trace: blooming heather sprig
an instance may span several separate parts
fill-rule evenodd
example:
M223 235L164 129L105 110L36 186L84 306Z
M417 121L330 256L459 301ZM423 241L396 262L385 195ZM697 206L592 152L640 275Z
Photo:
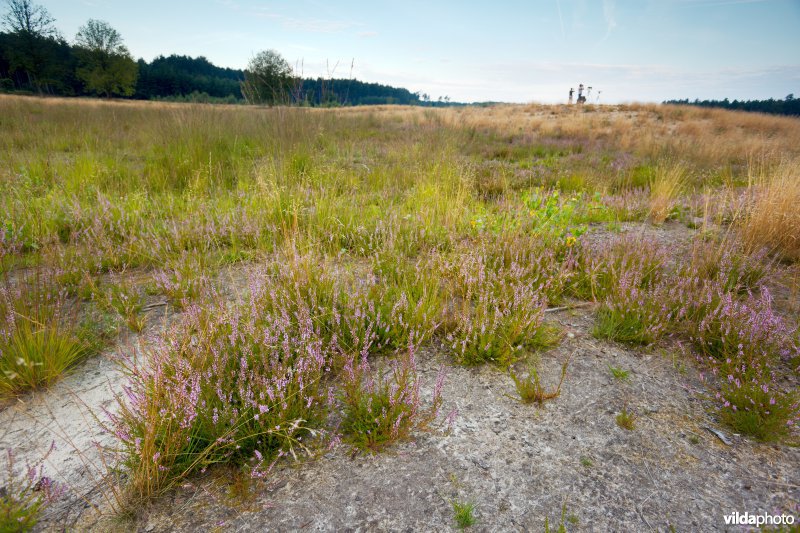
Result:
M459 362L466 365L477 365L489 362L505 367L515 360L522 348L539 345L546 345L549 341L546 328L543 324L544 312L547 305L546 293L548 285L547 281L536 283L518 263L512 261L507 268L493 270L488 266L489 260L485 254L473 254L464 258L460 264L454 267L455 273L456 293L460 298L453 311L452 328L446 338Z
M420 384L417 373L415 350L412 346L395 360L384 377L376 376L366 357L351 357L343 368L344 381L341 399L344 409L344 417L340 428L346 441L356 447L367 451L376 452L399 440L407 439L413 429L422 429L438 416L442 400L441 393L445 377L443 370L438 374L430 407L426 409L422 408L420 396Z
M153 349L147 365L132 367L131 382L120 402L119 414L111 415L111 425L126 451L126 463L136 490L144 497L163 490L185 475L220 461L245 462L259 452L265 461L271 462L280 454L306 448L303 440L322 425L327 407L327 390L321 381L331 367L330 360L335 352L312 319L312 311L301 303L294 310L295 320L290 319L290 309L280 307L267 311L249 306L233 307L217 304L205 309L192 305L186 310L184 322Z

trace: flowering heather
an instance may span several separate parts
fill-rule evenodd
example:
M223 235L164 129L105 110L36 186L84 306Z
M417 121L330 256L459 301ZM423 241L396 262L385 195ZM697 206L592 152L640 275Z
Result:
M602 302L597 312L597 318L593 333L596 337L637 344L652 344L661 338L667 331L672 315L669 304L665 299L667 285L662 282L652 284L644 283L643 278L648 274L637 267L641 267L640 263L630 270L621 273L616 284L612 286L609 293Z
M471 366L491 362L505 368L517 359L523 348L545 345L552 341L552 330L543 324L544 312L547 306L546 293L547 281L535 284L523 280L524 267L513 262L502 274L489 270L485 255L476 254L464 258L456 268L455 280L458 300L454 304L451 320L451 329L446 338L460 364Z
M344 415L340 428L346 441L358 448L374 452L379 451L391 443L408 438L411 429L424 427L436 418L441 404L441 392L444 382L444 374L441 370L434 388L431 407L422 409L419 390L415 354L416 349L412 346L394 361L385 377L374 377L365 353L352 356L344 366L341 398L344 408Z
M663 279L669 259L668 251L655 243L636 235L624 235L612 239L595 242L590 241L584 236L575 248L575 254L570 264L575 273L570 282L570 292L576 297L594 300L602 299L617 287L622 276L626 273L635 273L635 279L628 282L635 282L637 289L646 289L655 285Z
M175 307L182 309L200 297L210 284L208 278L200 273L205 271L201 262L195 255L191 255L184 252L180 257L173 260L167 268L156 270L152 275L157 290L166 296Z
M18 532L31 530L37 523L42 512L63 493L63 487L55 483L44 474L43 459L32 465L28 463L21 472L15 467L15 457L12 449L8 449L4 452L6 465L0 472L0 532Z
M160 493L182 477L221 461L242 463L253 458L257 459L257 470L267 468L279 456L307 448L304 441L320 427L325 417L328 393L321 380L330 368L331 352L307 307L301 307L292 321L289 308L270 312L217 305L205 310L193 306L188 309L185 323L153 350L146 365L133 365L130 385L119 399L120 411L118 415L109 414L114 432L121 441L134 495L140 498Z
M689 323L692 344L701 355L700 362L712 372L711 384L718 389L715 394L721 419L736 430L752 435L761 440L777 439L785 435L800 417L800 396L795 392L782 389L777 371L781 364L797 357L800 353L796 340L796 329L789 326L784 319L774 313L770 293L765 287L756 295L750 294L742 300L736 299L735 293L725 292L721 284L707 284L689 308L689 314L694 318Z

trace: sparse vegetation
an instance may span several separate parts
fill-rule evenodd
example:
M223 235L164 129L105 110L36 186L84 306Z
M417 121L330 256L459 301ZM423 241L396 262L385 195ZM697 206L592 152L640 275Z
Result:
M474 515L475 505L471 502L465 502L453 501L452 504L454 515L454 519L458 528L461 529L465 529L474 525L477 521Z
M631 431L635 429L636 415L632 411L628 410L627 406L624 406L621 411L617 414L616 418L616 422L619 427Z
M44 475L43 460L35 464L27 464L23 470L16 463L13 450L7 449L3 451L5 466L0 472L0 528L0 532L5 533L23 532L32 530L38 522L42 511L57 498L62 489Z
M563 382L566 376L569 359L562 365L560 378L557 386L551 390L547 390L541 383L539 374L535 366L531 365L528 368L528 376L525 378L521 378L511 370L510 373L521 401L526 404L535 403L541 407L545 402L559 396Z
M321 110L220 107L40 99L0 96L0 151L6 163L0 168L0 315L0 394L11 397L51 382L73 365L97 352L101 312L141 332L151 300L170 318L141 358L129 361L130 384L109 414L108 427L117 438L126 487L133 504L158 496L203 470L222 464L255 477L268 476L278 461L314 455L341 440L357 450L380 452L432 424L442 403L443 378L426 385L416 364L438 351L452 364L510 372L521 402L541 404L559 397L569 361L563 364L559 383L548 388L535 365L523 377L513 367L551 347L567 348L579 327L562 319L573 306L594 317L596 344L622 342L642 351L663 350L677 367L702 371L718 419L738 432L766 441L792 439L800 413L792 376L800 355L797 311L772 298L777 290L798 293L786 273L797 265L795 190L800 132L795 120L667 107L621 106L578 113L534 106L429 110L397 108ZM615 419L620 428L634 429L637 416L625 406ZM628 381L631 370L607 365L614 380ZM474 507L455 508L453 512L471 522ZM670 235L679 232L693 235L678 244Z
M614 378L620 381L625 381L629 380L630 372L631 371L609 365L609 370Z

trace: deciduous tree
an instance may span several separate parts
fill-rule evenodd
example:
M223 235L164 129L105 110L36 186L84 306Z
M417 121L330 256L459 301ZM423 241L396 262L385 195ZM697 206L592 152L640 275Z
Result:
M245 80L242 87L242 93L249 102L266 104L271 105L288 103L293 79L293 71L288 62L275 50L266 50L258 53L251 59L245 72Z
M125 46L120 33L104 21L90 19L85 25L80 28L76 36L75 41L81 66L77 69L77 75L84 83L88 91L107 96L116 95L130 96L134 93L138 71L138 66Z

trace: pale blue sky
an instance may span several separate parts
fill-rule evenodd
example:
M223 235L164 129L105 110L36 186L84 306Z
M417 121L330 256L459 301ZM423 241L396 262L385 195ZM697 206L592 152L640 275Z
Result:
M600 91L600 102L659 101L669 98L781 98L790 93L800 94L800 0L495 0L491 2L418 0L325 2L316 0L269 1L261 0L199 0L195 1L143 0L41 0L66 38L73 39L80 25L90 18L105 20L120 31L134 57L150 60L161 54L203 55L217 65L243 69L254 53L267 48L275 49L307 76L346 77L353 76L361 80L401 86L437 97L445 95L456 101L558 102L566 99L569 88L584 83Z

